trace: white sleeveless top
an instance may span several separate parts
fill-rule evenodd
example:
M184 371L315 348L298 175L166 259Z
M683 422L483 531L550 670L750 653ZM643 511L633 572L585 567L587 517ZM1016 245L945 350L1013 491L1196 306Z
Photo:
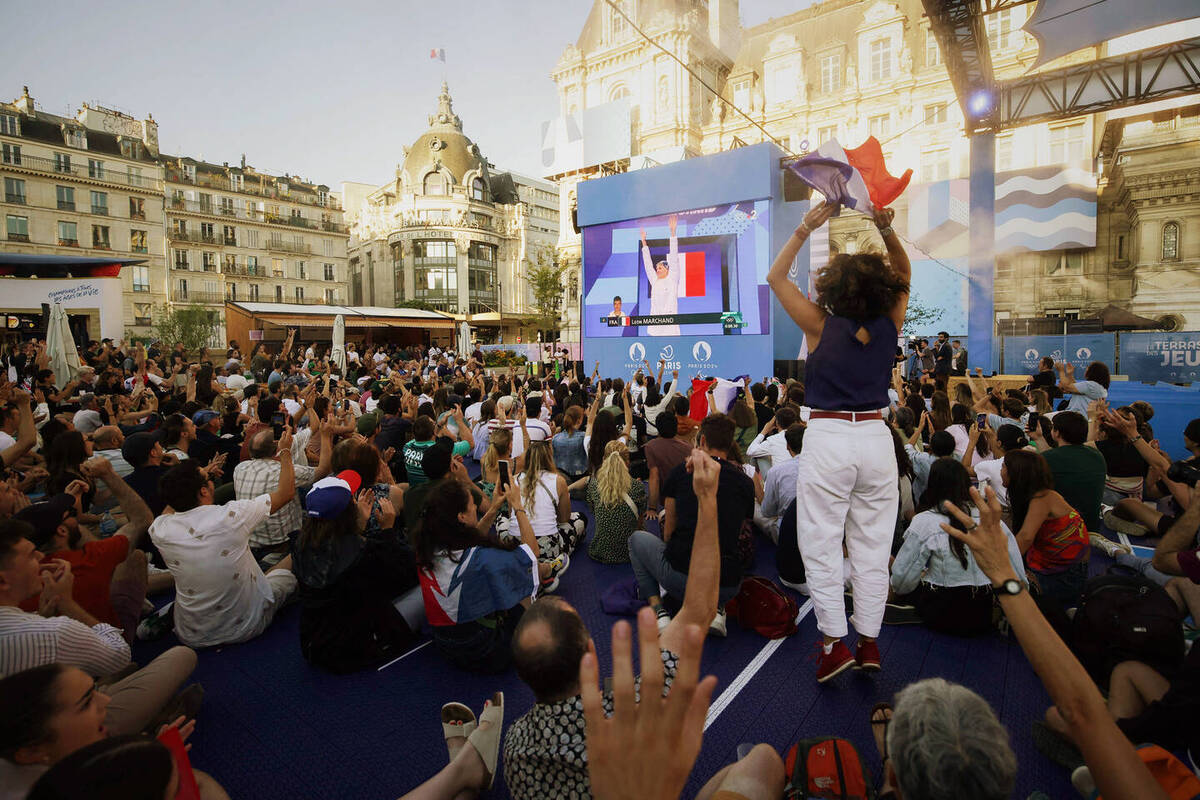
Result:
M542 473L539 478L532 502L526 500L525 504L531 526L536 536L541 537L557 534L558 497L557 492L557 473ZM510 515L510 533L517 534L519 529L515 512ZM518 485L521 489L523 500L525 497L526 475L522 473L517 478Z

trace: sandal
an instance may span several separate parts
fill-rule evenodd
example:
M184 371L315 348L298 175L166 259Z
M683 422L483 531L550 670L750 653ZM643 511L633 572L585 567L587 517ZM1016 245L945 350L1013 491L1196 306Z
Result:
M447 741L452 738L459 737L468 738L476 729L476 716L466 705L456 702L444 704L441 711L441 718L444 736Z
M877 726L883 726L882 748L880 748L881 760L881 764L886 764L889 757L887 746L887 728L890 723L893 710L891 704L885 702L881 702L872 707L870 714L870 725L874 728ZM879 719L875 717L882 712L887 712L887 716Z
M496 770L502 739L502 726L504 714L504 692L496 692L491 700L487 701L479 719L491 723L487 729L476 728L468 738L468 743L474 747L481 757L489 777L486 789L492 788L495 780Z

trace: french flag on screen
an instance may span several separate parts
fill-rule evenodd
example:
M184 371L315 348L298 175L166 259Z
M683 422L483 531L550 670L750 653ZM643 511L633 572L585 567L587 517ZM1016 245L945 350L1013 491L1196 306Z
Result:
M678 297L703 297L706 293L705 260L705 255L703 251L682 253L684 276L680 284L681 290Z

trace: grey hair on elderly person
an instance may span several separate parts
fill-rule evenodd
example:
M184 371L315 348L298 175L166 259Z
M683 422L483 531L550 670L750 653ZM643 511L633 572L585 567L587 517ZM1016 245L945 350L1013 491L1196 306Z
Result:
M903 798L927 800L948 800L968 797L974 800L999 800L1012 796L1018 766L1007 733L986 701L968 688L935 677L911 684L897 694L895 708L887 733L887 751L899 795Z

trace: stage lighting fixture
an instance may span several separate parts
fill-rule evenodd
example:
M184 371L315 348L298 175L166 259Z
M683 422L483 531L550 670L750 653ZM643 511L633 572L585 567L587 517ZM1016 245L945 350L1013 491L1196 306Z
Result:
M972 115L978 117L986 115L992 108L994 99L992 93L988 90L981 89L972 93L968 100L968 108Z

